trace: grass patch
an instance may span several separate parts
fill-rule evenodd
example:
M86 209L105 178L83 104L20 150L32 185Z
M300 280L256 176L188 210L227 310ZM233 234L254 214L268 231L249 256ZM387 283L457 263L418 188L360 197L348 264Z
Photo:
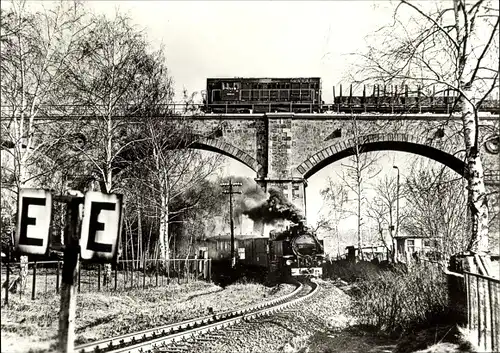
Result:
M359 352L372 352L372 353L392 351L396 346L396 342L373 332L368 332L356 327L352 327L337 333L323 332L317 332L312 336L310 337L307 349L299 351L301 353L329 353Z
M217 286L201 281L194 281L183 285L173 284L166 287L151 288L146 290L136 289L119 292L82 293L78 295L76 319L76 345L95 340L183 320L207 314L210 307L215 313L238 306L253 304L267 297L280 296L293 291L294 285L283 285L277 290L256 284L237 284L229 286L224 290ZM10 297L8 306L2 307L1 333L2 337L1 350L8 353L26 352L31 348L38 351L47 351L49 345L55 343L57 334L60 299L56 294L32 301L28 298L15 296Z
M358 319L360 324L374 326L382 332L393 335L411 331L432 325L450 323L451 318L448 314L447 306L448 300L445 276L438 270L429 269L422 266L412 266L406 272L396 271L383 271L372 277L358 282L353 293L354 297L352 312Z

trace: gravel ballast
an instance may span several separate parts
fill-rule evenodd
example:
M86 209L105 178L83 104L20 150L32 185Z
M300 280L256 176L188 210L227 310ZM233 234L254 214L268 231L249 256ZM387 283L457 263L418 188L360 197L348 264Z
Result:
M207 352L230 353L237 352L248 353L281 352L292 353L305 349L309 343L310 338L317 332L332 332L341 331L354 321L346 315L350 301L349 296L337 287L333 283L319 280L320 290L316 295L299 303L293 307L267 317L259 318L246 322L238 324L231 328L221 331L222 335L218 341L198 343L194 346L189 347L189 351L198 353Z

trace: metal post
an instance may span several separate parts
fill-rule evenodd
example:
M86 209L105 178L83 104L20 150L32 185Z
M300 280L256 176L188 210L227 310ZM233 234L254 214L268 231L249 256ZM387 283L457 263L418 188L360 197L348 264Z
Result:
M56 276L56 293L59 293L59 289L60 273L60 262L58 259L57 263Z
M98 289L96 290L100 291L101 287L101 266L102 265L98 264Z
M30 299L35 300L36 298L36 269L37 265L35 260L33 264L33 269L32 286L32 298Z
M83 201L83 197L72 197L68 202L68 212L66 228L64 258L62 275L61 298L59 318L59 326L58 335L59 351L66 353L74 352L76 309L77 287L74 285L79 277L79 252L80 252L78 235L80 226L79 211L80 205Z
M396 237L398 236L399 232L399 199L400 181L400 172L398 167L397 166L393 166L394 169L397 169L397 195L396 206L397 210L396 221Z

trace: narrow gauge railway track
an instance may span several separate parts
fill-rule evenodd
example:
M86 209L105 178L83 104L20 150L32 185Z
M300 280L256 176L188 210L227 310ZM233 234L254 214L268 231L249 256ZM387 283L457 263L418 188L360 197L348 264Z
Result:
M140 353L166 351L178 351L180 347L169 347L169 345L179 343L184 345L197 339L204 341L213 341L224 335L214 331L234 325L242 321L274 313L299 302L315 294L318 288L316 282L306 286L301 282L293 292L278 298L258 304L183 321L145 330L85 344L75 347L75 352L82 353ZM196 337L210 333L210 337Z

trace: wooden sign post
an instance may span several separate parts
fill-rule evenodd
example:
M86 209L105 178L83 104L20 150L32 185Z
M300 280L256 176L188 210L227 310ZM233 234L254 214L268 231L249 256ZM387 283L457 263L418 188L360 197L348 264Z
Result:
M83 202L83 197L73 196L62 196L55 199L67 203L67 210L65 232L65 245L62 275L61 296L59 318L59 326L58 337L59 351L63 353L69 353L74 351L77 286L77 279L79 267L79 252L80 206Z
M67 203L66 222L64 236L65 240L64 259L62 274L61 297L59 317L58 344L58 350L62 353L74 352L76 305L78 289L79 259L97 262L116 262L117 252L122 224L122 218L123 196L119 194L107 194L89 191L84 195L79 191L69 191L70 195L53 197L51 191L38 189L21 189L19 193L17 230L15 241L15 249L22 254L28 254L47 255L49 247L50 233L50 225L52 213L52 200Z

